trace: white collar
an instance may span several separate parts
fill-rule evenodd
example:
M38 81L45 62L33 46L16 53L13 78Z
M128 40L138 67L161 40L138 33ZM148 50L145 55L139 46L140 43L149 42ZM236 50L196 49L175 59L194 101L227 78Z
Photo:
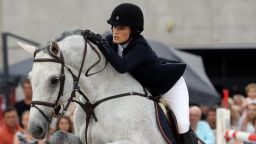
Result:
M123 44L117 44L119 45L124 49L127 47L130 42L130 39L129 41Z

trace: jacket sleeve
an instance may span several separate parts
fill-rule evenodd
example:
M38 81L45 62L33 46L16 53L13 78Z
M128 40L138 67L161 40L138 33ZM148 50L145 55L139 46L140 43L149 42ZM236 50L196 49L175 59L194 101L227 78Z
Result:
M149 52L150 52L146 45L142 43L139 43L133 46L133 47L127 54L122 57L117 54L114 50L108 43L109 42L105 41L98 45L101 51L116 70L120 73L124 73L129 72L141 64L149 59Z

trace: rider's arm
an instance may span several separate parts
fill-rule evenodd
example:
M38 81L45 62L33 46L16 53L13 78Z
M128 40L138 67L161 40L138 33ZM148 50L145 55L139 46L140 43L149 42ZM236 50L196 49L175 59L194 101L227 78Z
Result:
M149 60L150 52L148 48L143 44L138 44L134 45L132 49L126 54L122 57L117 54L112 47L110 47L108 43L106 41L99 45L99 47L100 49L107 59L112 65L119 73L124 73L128 72L132 70L136 67L140 65L142 63L148 60Z

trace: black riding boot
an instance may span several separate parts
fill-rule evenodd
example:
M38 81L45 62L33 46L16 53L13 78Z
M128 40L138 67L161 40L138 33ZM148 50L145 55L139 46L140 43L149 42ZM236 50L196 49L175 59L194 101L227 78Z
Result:
M181 143L184 144L206 144L201 140L200 140L190 127L189 131L183 134L178 135L180 136Z

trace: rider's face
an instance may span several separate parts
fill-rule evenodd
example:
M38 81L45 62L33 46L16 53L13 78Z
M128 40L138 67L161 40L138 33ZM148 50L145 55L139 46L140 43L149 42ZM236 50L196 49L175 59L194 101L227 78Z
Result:
M128 26L113 26L112 28L113 38L113 42L116 44L120 44L126 42L129 38L131 31L130 27Z

